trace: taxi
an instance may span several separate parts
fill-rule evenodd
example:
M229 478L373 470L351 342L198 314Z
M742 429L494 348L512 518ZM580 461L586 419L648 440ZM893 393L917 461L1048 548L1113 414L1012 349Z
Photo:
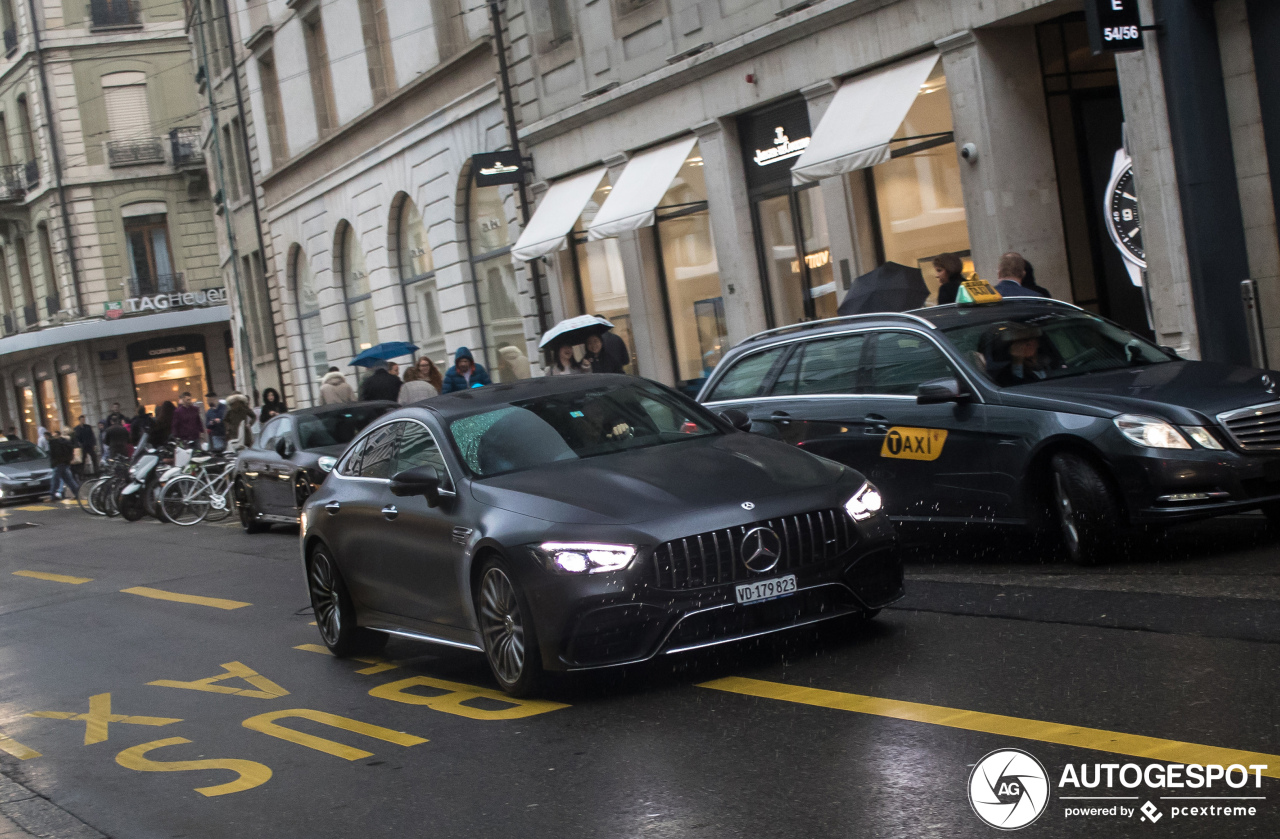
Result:
M946 305L902 313L877 313L805 323L755 334L729 352L701 390L698 400L741 428L774 437L858 469L882 490L890 517L898 522L984 523L1045 529L1058 534L1069 558L1082 564L1103 561L1125 528L1262 509L1274 523L1280 521L1280 373L1233 365L1186 360L1099 316L1058 300L990 295L991 302Z

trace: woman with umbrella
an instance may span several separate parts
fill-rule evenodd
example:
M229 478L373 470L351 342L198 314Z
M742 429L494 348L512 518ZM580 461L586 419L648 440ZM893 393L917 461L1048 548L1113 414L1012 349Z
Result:
M590 366L578 362L575 356L574 345L566 341L562 341L553 345L549 354L548 375L552 376L580 374L591 372Z
M579 364L576 371L563 359L561 347L568 346L572 353L572 347L579 344L587 344L589 354L592 344L599 344L600 336L614 328L613 324L605 318L595 315L582 315L562 321L547 331L539 343L539 348L556 353L551 358L550 375L563 375L569 372L616 372L612 369L598 370L593 363ZM605 354L598 350L595 357L601 357Z

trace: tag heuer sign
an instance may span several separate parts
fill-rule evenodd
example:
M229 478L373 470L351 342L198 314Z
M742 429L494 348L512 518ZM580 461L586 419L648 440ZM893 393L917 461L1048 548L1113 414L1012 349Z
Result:
M1092 50L1095 55L1105 52L1118 52L1139 50L1143 48L1143 39L1138 4L1138 0L1085 0L1086 21Z
M514 151L502 151L498 152L476 154L472 156L472 165L476 187L484 187L505 184L518 184L523 181L524 167L519 153Z
M105 316L108 319L118 319L124 314L124 305L123 301L104 302Z

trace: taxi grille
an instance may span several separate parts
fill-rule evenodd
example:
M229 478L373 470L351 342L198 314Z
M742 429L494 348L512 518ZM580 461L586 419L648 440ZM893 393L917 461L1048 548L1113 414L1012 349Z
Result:
M712 586L794 572L798 569L832 560L847 552L857 541L856 529L846 512L839 507L755 522L748 525L712 531L666 542L658 546L653 555L655 586L660 589L681 590ZM750 571L742 561L741 548L745 535L757 527L769 527L779 536L782 546L778 565L764 574Z
M1271 451L1280 450L1280 402L1273 402L1221 414L1219 418L1237 446L1246 451Z

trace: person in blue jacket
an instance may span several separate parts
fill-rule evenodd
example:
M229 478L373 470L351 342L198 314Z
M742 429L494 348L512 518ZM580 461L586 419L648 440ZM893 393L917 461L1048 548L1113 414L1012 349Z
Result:
M484 366L476 363L469 349L464 346L458 348L455 354L455 364L447 370L444 376L442 393L447 393L465 390L476 385L487 385L491 384L490 376Z

